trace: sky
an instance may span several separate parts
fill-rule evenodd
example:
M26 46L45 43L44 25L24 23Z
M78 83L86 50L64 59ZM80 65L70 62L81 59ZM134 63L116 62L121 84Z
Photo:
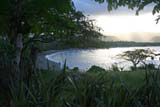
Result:
M107 36L115 36L121 39L128 40L146 41L150 40L153 36L159 36L160 30L160 23L158 24L157 25L155 20L157 16L158 15L152 15L153 4L146 6L143 11L142 10L138 16L135 15L135 10L130 10L126 8L128 7L120 7L119 9L108 12L107 9L107 3L100 4L95 2L93 1L95 0L73 0L75 6L77 10L81 11L87 16L89 15L90 20L91 19L95 19L96 20L95 24L103 29L102 33Z

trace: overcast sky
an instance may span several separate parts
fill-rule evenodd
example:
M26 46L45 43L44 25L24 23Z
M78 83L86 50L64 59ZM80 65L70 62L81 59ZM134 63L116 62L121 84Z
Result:
M81 11L86 15L90 15L89 17L96 20L96 25L97 25L103 29L103 31L102 33L106 35L113 35L118 37L122 37L127 38L127 39L132 38L133 34L134 34L136 33L140 38L140 36L145 36L141 34L144 32L148 32L159 33L160 29L160 24L156 24L155 20L157 16L158 15L153 16L152 13L153 4L150 5L144 8L144 10L140 12L139 16L137 16L135 15L135 11L131 10L129 10L125 7L122 7L116 10L114 10L110 12L107 11L107 3L100 4L95 2L93 1L95 0L73 0L74 3L77 10ZM139 35L138 34L139 32ZM147 36L146 37L147 39ZM144 37L141 37L142 38Z

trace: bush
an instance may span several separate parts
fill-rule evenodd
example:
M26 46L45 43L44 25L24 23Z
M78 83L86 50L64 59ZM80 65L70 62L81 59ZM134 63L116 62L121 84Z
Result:
M94 65L86 72L92 72L97 73L98 72L102 72L107 71L105 69L95 65Z
M153 64L147 64L145 67L148 69L156 69L155 65Z
M71 70L74 72L79 72L79 68L77 67L75 67Z
M143 69L155 70L156 68L154 64L146 64L144 65L138 66L137 69L140 69L145 70ZM135 70L135 68L133 67L130 68L133 70Z
M120 71L118 65L116 64L112 64L111 69L113 71Z
M130 75L129 77L134 73L138 72L115 72L105 73L107 72L99 73L92 73L84 72L86 73L76 72L68 72L64 71L60 72L48 71L41 73L41 71L37 74L32 77L32 81L29 82L28 86L25 81L17 82L19 84L10 84L10 92L8 92L10 101L13 107L23 107L21 106L30 107L34 107L38 106L43 107L144 107L148 106L153 107L158 107L160 104L160 90L159 88L160 76L159 72L152 72L148 70L143 73L141 71L139 75L143 74L143 80L142 85L138 86L138 88L136 84L132 84L130 88L127 81L123 80L124 74L127 76L126 73ZM92 68L102 71L104 69L99 69L99 67L93 66ZM8 99L3 98L0 101L4 100L8 101ZM48 75L50 79L45 78ZM129 79L131 78L125 77ZM123 75L116 75L121 74ZM138 79L137 77L134 78Z

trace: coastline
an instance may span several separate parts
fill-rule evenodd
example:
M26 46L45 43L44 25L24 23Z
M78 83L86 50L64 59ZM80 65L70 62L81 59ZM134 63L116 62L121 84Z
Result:
M38 69L47 70L58 70L58 71L62 69L61 66L62 68L61 64L47 59L46 57L48 54L48 56L57 52L62 52L72 50L90 50L101 49L105 49L103 48L84 48L86 49L82 48L69 48L71 49L56 50L51 50L45 51L41 53L39 53L37 57L36 66ZM146 48L148 47L135 47L134 48ZM155 47L160 47L158 46L151 46L149 47L148 48ZM126 47L114 47L117 48L128 48ZM110 49L112 48L105 48L109 50ZM131 48L133 48L134 47L130 47Z
M38 54L36 64L37 69L48 70L60 70L61 69L60 64L49 60L44 56L57 52L60 52L57 50L48 50L50 51L45 51L41 53Z

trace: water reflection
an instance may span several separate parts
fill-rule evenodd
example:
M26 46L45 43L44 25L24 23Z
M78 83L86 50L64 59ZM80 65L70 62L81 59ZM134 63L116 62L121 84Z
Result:
M128 69L131 65L132 67L132 63L128 62L123 59L118 58L117 55L125 51L137 49L145 49L149 48L158 52L160 52L160 47L131 47L127 48L119 48L101 49L84 49L66 50L57 52L46 56L46 58L52 61L59 63L61 63L61 65L63 65L66 58L67 64L67 66L70 68L79 67L79 68L84 70L89 68L93 65L97 65L106 69L110 69L113 64L117 64L117 66L121 68ZM152 63L157 65L157 67L160 63L159 59L157 56L154 60L148 59L147 58L147 63Z

